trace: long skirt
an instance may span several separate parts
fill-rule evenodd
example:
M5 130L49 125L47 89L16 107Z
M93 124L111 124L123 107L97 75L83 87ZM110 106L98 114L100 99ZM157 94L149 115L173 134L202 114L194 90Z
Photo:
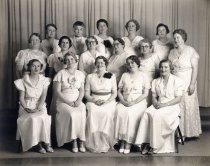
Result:
M26 112L20 105L19 114L19 116L17 120L17 140L20 140L21 138L23 152L27 151L28 150L39 143L40 142L48 143L48 144L52 143L50 141L51 121L51 116L48 115L47 112L46 106L43 106L42 110L38 112L34 113L30 113Z
M169 106L158 109L156 109L153 105L146 109L144 114L141 120L137 135L136 141L135 144L140 145L143 143L150 143L150 145L154 150L155 153L164 153L175 152L174 133L179 124L179 120L180 108L178 104L170 106Z
M89 151L98 153L103 152L107 152L110 148L114 148L113 147L116 142L114 139L114 115L116 107L116 103L114 100L110 102L101 106L97 106L97 105L89 101L86 105L88 112L87 120L86 133L86 146Z
M146 100L144 100L132 106L128 107L127 107L120 103L117 104L116 118L115 121L115 139L118 140L123 140L127 142L128 143L134 144L136 139L136 136L139 124L143 114L147 107L147 103Z

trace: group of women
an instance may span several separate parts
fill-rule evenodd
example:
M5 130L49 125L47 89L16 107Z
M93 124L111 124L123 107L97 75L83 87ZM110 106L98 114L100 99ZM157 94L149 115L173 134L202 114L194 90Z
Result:
M17 139L21 139L23 151L27 151L34 146L38 145L38 152L43 153L54 151L51 146L51 128L53 128L56 136L57 146L60 147L67 143L72 142L72 152L86 152L86 149L95 153L106 152L117 143L119 144L119 152L126 154L130 153L131 145L135 145L139 146L142 154L155 153L166 153L175 151L174 138L175 129L180 125L182 131L183 137L198 137L201 133L201 128L196 86L197 73L199 56L193 48L185 44L187 37L185 30L181 29L176 29L173 33L174 41L167 37L169 30L168 26L164 24L158 24L156 30L157 38L152 42L136 34L141 27L136 20L130 20L126 23L125 27L128 33L126 37L112 39L108 34L108 22L103 19L99 19L96 24L99 34L85 38L84 35L85 26L83 22L78 21L74 23L73 27L75 36L71 38L67 36L63 36L58 40L55 39L57 27L53 24L46 25L46 39L41 41L40 35L33 32L29 39L30 48L19 52L16 58L17 79L14 84L20 92L20 101L19 116L17 122ZM45 100L47 96L52 101L50 106L46 107ZM50 85L50 77L53 81L53 89ZM47 108L52 118L47 113Z

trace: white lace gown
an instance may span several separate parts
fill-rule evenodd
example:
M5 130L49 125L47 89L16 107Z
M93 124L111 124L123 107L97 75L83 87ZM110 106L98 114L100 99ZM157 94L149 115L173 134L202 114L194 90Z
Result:
M103 152L107 152L110 148L114 148L113 147L116 142L114 139L114 116L116 108L116 104L115 100L112 100L112 101L106 104L99 106L89 101L86 105L88 113L87 119L86 132L86 146L89 151L98 153ZM92 94L93 97L97 99L103 99L105 100L109 98L111 94L110 91L111 93L112 86L116 86L116 78L114 73L110 79L104 78L99 78L96 73L92 73L87 76L85 89L87 90L89 86L86 85L89 84L91 88L90 91L99 93L102 92L110 93L110 94L104 95L96 95Z
M197 88L196 86L195 92L191 95L189 97L187 90L191 82L192 68L191 60L195 59L199 59L199 56L197 52L192 47L188 46L187 46L183 53L179 54L176 49L174 49L170 52L169 56L169 60L171 61L174 68L173 73L177 76L184 80L185 84L185 91L184 95L180 104L181 110L181 124L180 126L183 136L188 137L197 137L202 133L201 128L201 124L199 106L197 94Z
M39 143L40 142L51 143L50 138L51 118L47 113L46 104L44 104L42 108L39 112L33 113L29 113L25 111L21 105L20 105L19 109L19 113L17 121L17 134L16 139L19 140L21 139L23 152L27 151L28 150ZM14 82L16 87L19 91L23 91L25 94L25 100L27 107L31 109L35 109L44 89L48 87L50 83L50 79L45 77L41 75L39 75L39 80L37 84L38 85L33 85L30 80L28 75L26 75L21 79L19 79Z
M85 136L86 114L86 108L83 102L77 107L72 107L65 103L57 97L56 106L57 113L56 114L56 131L57 143L59 147L73 140L78 138L82 141L86 140ZM79 95L79 90L81 86L84 86L84 81L85 77L83 73L77 69L75 75L70 75L66 69L64 69L59 72L58 72L53 81L61 84L61 89L62 95L66 97L71 101L76 101Z
M176 129L179 124L179 119L180 109L179 104L175 104L175 105L168 106L157 109L152 105L148 108L145 111L142 118L139 126L135 143L140 146L143 143L150 143L150 145L154 150L155 153L164 153L175 152L175 148L174 133ZM173 99L177 96L182 96L184 89L184 83L180 78L170 74L166 88L164 85L163 80L164 79L160 78L155 79L152 83L152 92L156 94L159 98L160 103L165 103Z
M132 106L128 107L127 107L120 103L117 104L116 114L115 125L115 139L118 140L123 140L129 143L134 144L136 139L136 136L139 124L142 116L147 107L147 103L146 99L145 99L140 102ZM125 73L123 74L118 86L120 88L123 90L123 95L127 100L128 101L132 101L136 99L141 96L144 89L150 89L150 85L149 81L147 77L144 73L140 72L139 72L138 76L134 79L131 78L129 73Z
M131 40L127 37L122 37L122 38L125 42L125 49L124 47L125 52L126 52L130 55L138 55L139 48L138 50L139 42L143 39L145 39L141 36L138 36L138 35L132 40L134 41L129 41Z

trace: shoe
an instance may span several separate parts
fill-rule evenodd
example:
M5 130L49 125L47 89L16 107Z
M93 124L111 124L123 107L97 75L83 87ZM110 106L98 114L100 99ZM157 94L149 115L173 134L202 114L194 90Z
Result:
M120 148L119 151L119 153L124 153L125 148L124 150L124 148Z
M46 150L42 147L39 147L41 148L37 151L42 154L46 154Z
M86 151L86 149L84 145L84 142L80 142L79 145L79 151L83 153L87 152Z
M73 153L77 153L78 152L78 148L77 141L75 139L73 142L73 146L72 151Z
M47 152L52 153L54 152L53 148L49 145L45 145L47 146L45 148Z
M142 151L141 152L142 155L144 155L148 154L149 150L150 152L151 146L150 148L149 144L146 144Z
M130 153L131 144L127 143L126 142L125 147L124 154L126 154Z
M123 153L125 154L129 154L130 153L130 149L125 149Z
M125 146L123 142L122 142L120 146L119 153L124 153L125 148L123 147Z

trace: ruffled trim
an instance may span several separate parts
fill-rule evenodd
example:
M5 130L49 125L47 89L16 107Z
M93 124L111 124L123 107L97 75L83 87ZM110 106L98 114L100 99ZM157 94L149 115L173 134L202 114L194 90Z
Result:
M25 86L24 88L23 80L21 79L17 79L19 80L15 80L14 83L16 88L20 91L25 91Z

